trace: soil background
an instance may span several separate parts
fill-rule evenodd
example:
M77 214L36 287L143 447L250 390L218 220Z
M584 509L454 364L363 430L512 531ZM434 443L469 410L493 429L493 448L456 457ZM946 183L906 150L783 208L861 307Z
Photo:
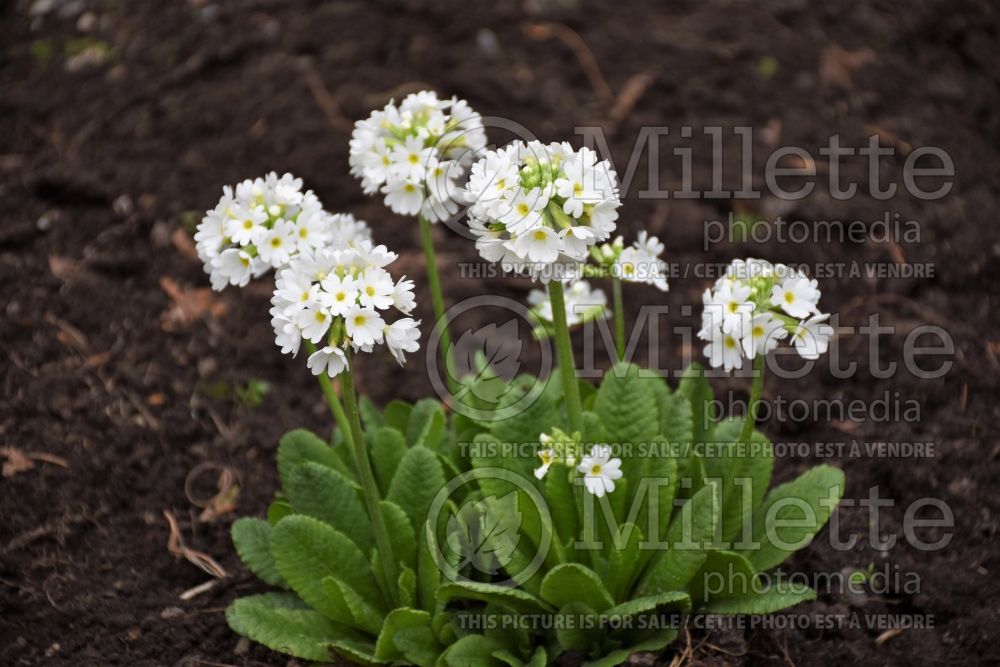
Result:
M831 573L873 567L898 579L879 595L824 594L796 614L861 614L861 627L697 630L656 660L667 665L679 649L696 663L744 665L998 665L998 384L1000 253L996 212L1000 206L1000 80L997 6L985 0L691 2L363 2L37 0L0 6L0 434L6 466L0 485L0 663L7 665L287 665L290 660L239 640L221 614L230 599L258 587L235 559L227 528L240 514L260 515L277 486L273 457L279 436L293 427L330 428L324 405L302 363L278 354L267 319L268 281L214 296L190 245L190 231L225 185L272 170L300 175L331 211L350 211L371 223L376 238L402 253L396 269L416 279L423 322L432 322L416 226L365 197L346 169L351 123L392 98L426 87L465 98L481 113L517 120L544 140L572 139L576 125L602 126L620 173L642 126L662 126L660 185L678 187L681 167L671 148L692 146L695 185L711 187L711 147L701 127L724 126L725 187L739 188L740 145L730 127L754 127L754 185L762 187L764 163L774 146L801 145L813 154L819 173L816 190L802 201L643 198L648 162L642 155L619 224L627 239L644 228L667 242L667 258L679 271L668 294L629 285L631 318L642 303L668 305L670 327L695 323L706 279L685 270L746 255L782 261L932 266L933 276L913 278L822 278L823 308L840 313L840 327L863 325L873 313L897 332L876 339L881 363L902 362L907 332L926 323L945 327L955 342L952 369L931 381L901 369L883 380L872 370L870 338L845 333L838 340L841 360L860 364L852 378L836 379L824 363L799 379L768 380L768 398L917 401L920 420L769 419L760 427L778 442L929 442L935 455L925 458L845 456L821 459L846 469L849 498L864 498L872 487L896 504L880 511L880 531L899 534L905 508L920 497L941 498L955 514L954 538L945 549L921 552L904 539L884 550L868 544L869 510L845 507L838 512L841 534L861 536L853 550L830 550L827 531L789 563L793 571ZM873 133L897 153L879 160L884 181L899 181L905 153L924 144L944 148L956 163L953 191L929 202L901 193L880 201L863 184L866 162L845 158L843 179L863 183L855 197L841 202L827 188L828 161L817 152L836 133L844 146L861 147ZM735 211L774 219L865 221L871 233L858 241L704 243L704 222ZM457 265L478 260L472 243L442 226L435 229L448 301L488 292L523 300L531 285L514 279L462 277ZM373 354L359 373L361 389L379 404L398 396L412 401L431 392L422 354L403 369ZM212 556L231 576L187 601L178 596L212 577L168 551L167 510L175 516L187 546ZM235 509L213 520L199 507L215 493L220 469L231 470L240 484ZM890 633L863 625L865 613L932 617L933 628ZM874 224L887 214L919 222L919 241L881 242ZM700 350L669 337L658 349L660 367L678 369ZM811 455L777 460L776 480L787 480L819 460ZM715 390L745 397L745 378L718 378ZM268 386L260 404L242 390ZM919 577L919 592L903 590L911 576ZM690 140L678 135L684 124L696 128ZM922 530L927 542L943 531Z

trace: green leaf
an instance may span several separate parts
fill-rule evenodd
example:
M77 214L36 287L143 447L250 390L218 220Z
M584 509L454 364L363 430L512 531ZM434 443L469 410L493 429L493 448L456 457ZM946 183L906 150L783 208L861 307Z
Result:
M422 527L427 519L428 510L434 497L445 485L445 476L440 462L434 453L426 447L414 447L406 452L391 482L387 498L406 511L414 529Z
M287 500L279 497L269 504L267 511L267 521L269 525L273 527L278 521L292 513L291 507Z
M512 411L512 407L525 397L534 393L538 394L536 399L506 418L492 423L489 431L501 442L516 443L537 442L541 433L549 430L555 425L562 423L563 419L556 407L555 400L548 388L551 384L551 379L545 390L540 391L536 384L544 381L525 374L514 379L510 384L510 390L504 394L497 408L497 412L505 414Z
M674 393L666 396L660 404L660 434L672 445L685 447L690 445L694 440L694 419L690 400L684 394Z
M653 558L638 588L644 596L683 590L705 561L708 554L704 544L713 541L720 511L718 488L716 484L708 484L687 501L676 513L667 532L667 547Z
M757 615L773 613L816 598L815 591L805 586L776 585L760 593L742 597L720 598L712 600L703 610L709 613L730 615L737 614L752 614Z
M501 661L492 656L493 652L502 648L499 643L493 638L481 635L468 635L461 638L445 650L437 664L449 667L495 667L504 665Z
M335 470L313 462L304 462L293 467L287 475L284 489L294 513L311 517L329 524L348 537L365 553L372 549L374 541L370 520L364 505L359 487Z
M743 555L733 551L711 550L707 555L706 560L689 585L691 596L696 605L703 605L711 600L722 597L742 597L752 594L756 573L752 565Z
M769 569L782 563L791 553L806 546L825 524L843 493L845 482L843 472L830 466L823 465L812 468L793 481L778 486L769 493L753 518L754 542L760 543L760 549L740 549L758 571Z
M430 522L426 522L419 535L417 576L418 600L420 608L427 610L435 609L436 601L436 594L441 578L441 573L436 555L431 552L432 547L429 536L433 529Z
M593 627L599 627L596 612L583 602L571 601L561 607L555 623L555 634L560 647L565 651L575 651L587 655L600 638L600 633L595 633ZM593 619L593 626L588 622L583 620L584 618Z
M600 418L596 413L588 411L583 411L583 437L582 442L589 443L597 443L606 442L610 439L604 426Z
M322 580L325 594L330 598L337 600L339 605L346 606L353 620L352 626L365 631L373 635L377 635L382 627L384 616L365 600L351 587L336 577L328 576Z
M540 592L542 599L557 608L561 608L575 601L581 602L597 612L602 612L615 604L614 600L596 572L582 565L575 563L567 563L556 566L543 579Z
M283 487L287 482L288 476L298 464L309 461L321 464L334 469L348 476L352 476L334 450L320 438L308 430L298 429L287 433L280 439L277 455L277 463L280 477Z
M302 659L321 662L330 660L332 656L328 647L332 638L348 635L349 631L339 626L315 611L306 608L298 598L289 594L270 593L236 599L226 610L226 617L231 629L271 649Z
M434 451L438 446L444 429L445 417L440 403L433 399L421 399L413 406L406 431L406 441L410 447L425 446Z
M384 422L385 426L390 427L402 433L406 433L413 407L411 404L398 400L392 400L386 407L384 411Z
M648 442L659 434L659 410L654 387L657 378L640 377L640 370L638 366L620 363L606 373L595 398L594 408L610 439L615 442L634 444Z
M369 601L381 607L381 594L376 586L369 562L355 544L347 537L327 524L315 519L299 515L291 515L281 520L273 529L271 535L271 551L278 569L284 579L306 603L329 618L345 623L353 623L353 615L343 601L329 596L322 582L325 577L339 578Z
M437 591L437 600L443 605L455 599L474 600L499 604L510 608L518 612L532 613L550 610L548 606L540 600L520 588L512 588L481 582L465 581L467 582L454 582L442 584Z
M394 428L384 427L377 430L374 435L371 456L375 475L382 494L386 494L400 462L406 453L407 447L402 433Z
M722 525L720 535L723 541L729 541L739 534L763 499L769 485L773 466L773 452L766 437L758 432L753 432L750 443L738 443L742 426L742 420L728 419L719 423L707 437L712 446L705 449L701 459L704 464L706 478L720 480L722 507L721 521Z
M397 505L390 501L384 500L379 502L381 510L396 560L411 569L416 569L417 545L414 530L405 512Z
M561 543L566 544L577 536L579 528L577 510L577 499L578 491L571 482L567 468L558 463L553 465L545 479L545 494L554 528Z
M612 550L610 554L606 581L607 589L614 600L626 599L628 595L644 561L639 545L643 540L643 534L641 529L633 524L627 523L619 527L619 540L621 546Z
M605 610L604 615L608 617L627 617L656 611L664 607L668 607L679 612L685 613L691 609L691 598L685 593L678 590L664 593L636 598Z
M665 628L659 630L651 637L635 644L626 649L615 650L602 658L596 660L584 662L582 667L614 667L626 662L632 654L643 652L659 652L673 641L676 637L678 632L674 629Z
M399 595L399 606L412 607L416 604L417 596L417 589L416 575L413 569L404 565L401 569L397 581L397 588Z
M404 659L418 665L432 665L442 650L431 627L431 615L425 611L406 608L397 608L388 615L378 637L375 648L375 655L378 659L388 662Z
M234 545L240 558L249 570L264 582L273 586L287 588L288 586L278 571L270 552L270 539L271 527L268 522L256 518L244 517L234 522L231 528L231 533Z
M706 441L706 437L717 417L714 402L714 396L711 386L706 378L704 369L697 362L693 362L689 367L684 370L678 387L678 393L683 395L689 400L692 410L692 443L702 443Z
M383 426L384 422L383 415L367 396L361 396L358 405L360 415L365 432L371 432Z

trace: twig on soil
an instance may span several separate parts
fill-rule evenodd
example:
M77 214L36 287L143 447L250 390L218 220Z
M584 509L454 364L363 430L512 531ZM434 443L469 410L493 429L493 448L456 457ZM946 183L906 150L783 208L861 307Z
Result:
M316 69L311 58L303 57L296 60L296 66L316 103L324 114L330 125L339 131L349 135L353 132L354 124L341 112L338 100L329 90Z
M169 552L174 555L180 555L203 571L219 579L229 576L222 566L206 553L186 547L177 520L170 511L164 509L163 513L169 525L170 531L167 546Z
M78 523L83 523L91 519L83 514L65 516L56 521L52 521L21 534L10 541L0 552L1 557L24 547L41 538L49 535L55 533L59 534L70 525Z
M220 583L221 579L213 579L205 582L183 592L179 597L181 600L188 601L210 590Z
M651 85L655 80L655 74L649 71L631 75L622 87L608 115L609 120L613 123L618 124L628 116Z
M566 24L543 22L526 24L524 30L528 37L541 42L556 37L565 44L573 51L599 102L607 106L613 105L615 97L613 92L600 70L592 51L580 35Z
M34 468L34 461L39 461L65 468L69 467L68 463L65 458L42 452L25 452L15 447L0 447L0 455L7 459L2 468L2 476L7 478L24 471Z
M875 645L880 646L897 636L903 634L903 629L899 628L891 628L879 635L875 640Z
M240 487L238 473L234 468L209 461L204 461L193 468L188 474L185 481L185 493L190 503L203 510L197 519L208 524L219 517L237 510ZM211 470L218 471L217 488L217 493L209 498L198 498L194 491L194 482L204 473Z

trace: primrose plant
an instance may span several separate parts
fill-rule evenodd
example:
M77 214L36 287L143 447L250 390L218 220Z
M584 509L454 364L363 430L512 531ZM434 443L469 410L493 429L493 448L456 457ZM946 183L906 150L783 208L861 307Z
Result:
M632 245L613 235L621 204L614 169L588 149L575 150L567 143L517 142L487 153L480 119L464 102L420 92L359 122L351 144L351 167L368 192L382 192L390 209L420 218L436 318L444 315L428 223L451 215L460 190L470 203L469 224L481 255L545 284L529 296L538 336L555 339L560 373L544 380L525 375L503 380L497 402L471 415L452 413L434 399L389 402L382 411L355 393L357 356L384 348L401 364L420 347L413 281L388 272L397 255L373 241L366 225L345 214L333 215L292 175L249 180L229 189L199 227L196 244L215 288L241 285L273 268L276 274L270 314L278 348L296 357L305 348L305 365L316 376L337 427L329 441L298 429L283 437L276 453L281 487L264 518L242 518L232 525L233 542L246 567L276 591L239 598L225 612L232 629L266 646L304 660L327 662L338 656L359 664L470 665L543 665L567 653L592 665L618 665L636 651L660 651L677 637L676 613L769 613L815 597L812 590L782 580L771 571L811 540L830 517L844 489L843 473L824 465L789 482L770 489L774 458L770 442L754 427L766 356L785 338L810 360L825 352L833 332L819 306L818 284L783 265L757 260L736 261L705 295L702 336L710 365L730 371L753 359L750 408L743 419L715 415L712 391L701 367L693 363L673 389L661 374L624 362L623 280L667 290L663 243L643 231ZM606 296L580 277L612 278L617 359L597 387L578 378L568 329L587 320L609 317ZM499 381L482 359L472 384ZM511 615L552 618L540 623L506 622Z
M442 100L431 90L407 95L398 105L390 101L383 109L374 111L368 118L357 122L350 141L350 167L352 175L360 179L366 194L383 193L385 205L399 215L418 216L426 262L428 282L436 321L443 323L440 343L447 364L450 360L450 335L444 323L444 304L430 224L456 216L463 204L462 188L472 162L486 145L487 140L481 116L464 101L457 98ZM458 387L450 372L447 376L449 387L453 391Z

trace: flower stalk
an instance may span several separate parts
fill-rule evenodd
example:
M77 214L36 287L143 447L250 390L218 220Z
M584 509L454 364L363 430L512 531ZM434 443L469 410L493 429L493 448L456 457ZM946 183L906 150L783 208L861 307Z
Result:
M353 437L352 430L345 412L327 374L323 373L316 376L330 409L332 415L345 440L348 447L351 448L353 456ZM305 343L307 350L310 355L314 354L317 350L315 345L311 342L307 340Z
M431 295L432 303L436 326L441 326L441 332L438 346L442 361L445 365L445 373L446 383L449 393L454 396L459 388L454 372L455 368L452 362L452 349L450 333L445 317L443 296L437 264L431 225L425 216L418 215L426 264L428 285Z
M625 355L625 333L624 312L622 288L622 283L620 279L616 277L612 279L613 304L615 337L615 342L618 362L624 361Z
M389 596L394 606L399 606L397 585L398 579L398 568L392 545L380 506L380 498L367 450L362 433L360 418L351 368L351 361L348 357L348 363L341 375L347 417L351 428L353 449L358 469L358 474L367 510L371 521Z
M740 441L744 445L749 444L751 438L756 424L756 417L763 389L766 354L759 354L754 358L753 369L753 375L747 413L741 432Z
M555 330L554 336L557 350L558 363L562 377L567 411L568 426L571 433L582 432L582 409L579 392L579 388L576 381L575 364L567 322L563 285L557 281L551 281L548 285L549 296L552 304L553 322Z

